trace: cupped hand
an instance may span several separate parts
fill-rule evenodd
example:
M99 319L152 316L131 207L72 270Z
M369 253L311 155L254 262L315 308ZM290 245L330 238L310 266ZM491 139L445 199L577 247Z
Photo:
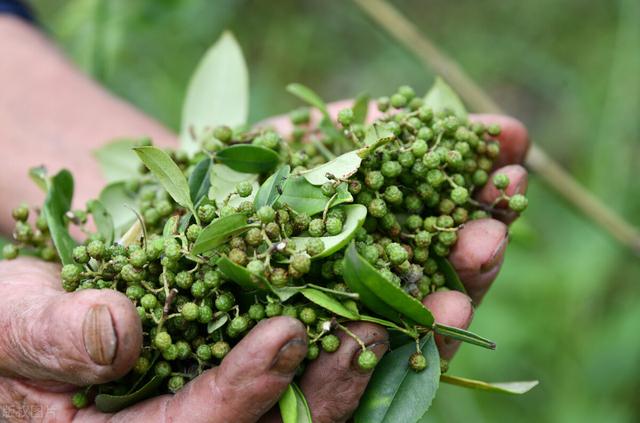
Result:
M121 293L110 290L89 290L67 293L60 288L59 267L32 259L23 258L0 263L0 327L3 335L0 339L0 420L15 421L95 422L110 421L144 422L185 421L194 422L274 422L280 419L275 403L294 376L298 365L306 355L307 341L304 327L297 320L281 317L265 320L254 327L217 367L207 371L174 395L164 395L150 399L115 414L104 414L91 407L79 411L72 407L70 398L77 386L101 383L121 377L133 366L140 350L142 339L141 325L133 304ZM485 219L469 222L459 232L459 238L449 257L466 287L470 298L456 291L436 292L426 297L424 303L433 313L437 322L466 329L472 321L474 304L478 304L498 274L507 244L507 225L517 216L506 211L499 220ZM343 422L353 414L372 373L360 370L356 362L359 347L351 337L338 333L342 342L339 350L331 354L321 353L318 359L308 365L299 383L309 403L315 422ZM527 173L521 165L529 143L526 130L519 122L508 117L491 115L473 115L472 120L501 124L501 153L495 171L506 173L510 178L507 194L525 193L527 185ZM381 358L388 348L387 332L380 326L359 322L350 324L350 329ZM442 357L451 359L459 343L435 336ZM491 204L499 192L489 183L476 195L479 201ZM288 128L287 118L277 118L268 122L286 133ZM349 103L335 103L329 109L334 113Z

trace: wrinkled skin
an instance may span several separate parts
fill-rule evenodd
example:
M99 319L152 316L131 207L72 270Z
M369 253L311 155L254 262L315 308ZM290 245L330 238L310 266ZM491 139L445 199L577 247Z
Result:
M298 363L305 357L307 341L304 328L300 322L286 317L271 318L260 323L232 350L219 367L207 371L176 394L152 398L115 414L102 414L93 407L81 410L74 409L69 401L75 386L103 382L125 375L135 362L142 340L141 325L133 305L123 294L109 290L88 290L66 294L60 287L57 266L25 258L0 263L0 374L0 404L11 404L11 408L0 408L0 416L10 421L87 422L117 421L140 422L276 422L280 420L276 402L293 377ZM516 214L507 211L499 220L487 219L469 222L459 232L459 239L451 253L450 259L470 294L470 298L456 291L440 292L429 295L424 301L439 323L464 328L470 326L474 309L498 274L508 240L507 224L515 220ZM353 339L339 332L342 343L339 350L332 354L321 353L320 357L308 366L300 382L316 423L345 422L354 411L371 375L358 369L356 361L359 348ZM510 177L509 194L525 193L527 185L527 173L521 164L528 146L527 132L519 122L504 116L476 115L471 119L502 125L501 154L496 165ZM388 335L384 329L372 324L359 322L348 325L380 358L387 349ZM442 356L450 360L460 344L437 336L436 341ZM490 204L499 193L490 183L475 196L479 200ZM281 116L267 122L286 133L289 123ZM339 103L330 107L334 113L349 103Z

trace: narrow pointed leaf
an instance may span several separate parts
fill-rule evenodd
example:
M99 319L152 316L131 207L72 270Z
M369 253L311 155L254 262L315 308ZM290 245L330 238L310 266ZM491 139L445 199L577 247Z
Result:
M518 395L526 393L539 384L538 380L530 381L504 382L500 383L492 383L469 379L456 376L446 375L441 375L440 381L446 383L473 389L509 394Z
M192 203L197 206L202 199L207 195L211 184L209 174L213 163L211 159L207 157L198 163L193 170L188 180L189 190Z
M47 177L47 169L43 166L36 166L38 167L33 167L29 169L29 176L32 180L40 189L46 193L49 187L49 181Z
M104 237L105 241L108 245L112 243L115 235L114 222L109 212L99 200L90 200L87 204L89 212L91 213L95 225L99 233Z
M408 363L409 357L417 350L414 341L385 354L375 370L354 417L356 423L383 423L416 422L424 416L430 406L439 386L440 376L440 366L439 355L432 335L427 335L420 341L421 349L427 360L428 366L424 371L417 373L410 369Z
M359 255L353 242L348 248L344 258L345 272L344 276L347 284L351 289L360 294L362 302L366 305L365 298L359 290L362 284L383 303L388 307L417 323L426 327L431 327L434 322L433 314L419 301L409 295L401 288L391 282L383 276L372 265ZM357 279L359 282L354 283Z
M307 213L310 217L323 211L329 200L322 192L321 187L312 185L302 176L296 175L288 178L283 187L283 192L277 202L278 204L287 205L295 211L299 213ZM339 187L337 191L338 194L332 202L332 206L336 206L340 204L353 201L353 198L345 187Z
M301 84L297 83L292 83L287 86L286 90L300 99L321 111L325 118L329 118L328 110L325 103L318 94L309 88Z
M445 336L461 341L486 348L492 350L496 348L496 343L466 330L437 323L434 326L435 332L441 335Z
M67 212L71 209L74 187L74 182L71 173L64 168L51 179L49 190L46 197L43 209L50 233L52 239L62 263L63 264L73 264L72 251L77 244L70 235L64 217Z
M445 278L445 286L452 290L455 290L467 294L467 292L456 271L450 262L447 258L440 257L436 257L435 259L438 265L439 270L444 274Z
M148 146L149 147L138 147L134 149L140 159L153 174L176 202L190 211L195 214L194 207L191 200L189 187L186 178L180 169L167 153L157 148Z
M136 217L133 211L135 203L135 198L131 192L127 191L124 181L113 182L104 187L99 196L99 200L112 217L114 228L114 239L118 238L130 228Z
M305 288L301 290L302 295L317 305L326 309L339 316L352 320L359 320L359 314L346 307L336 299L321 291L311 288Z
M467 111L462 101L452 88L440 77L436 77L434 84L424 98L424 105L431 108L435 111L439 111L448 110L454 113L458 117L462 119L467 119Z
M264 277L252 274L244 267L238 265L226 257L221 257L217 263L221 272L228 278L239 285L243 288L249 290L264 290L268 289L268 283Z
M265 205L273 206L280 195L280 192L284 183L289 175L290 171L290 165L285 165L267 179L260 187L255 197L254 202L256 210Z
M249 104L249 80L247 68L240 46L230 32L224 32L214 45L206 52L190 80L182 110L181 134L180 135L182 148L193 154L198 148L198 144L191 136L191 131L198 135L202 134L207 127L214 127L220 125L228 125L233 127L245 124L248 116Z
M132 405L142 401L154 395L165 378L158 376L153 376L145 385L133 392L125 395L118 395L100 394L96 396L95 401L96 408L103 413L114 413Z
M338 179L346 179L355 174L358 170L363 159L358 155L358 151L355 150L341 155L330 161L302 173L300 174L310 183L314 185L321 185L332 180L326 176L331 175Z
M276 152L268 148L254 145L233 145L218 152L215 157L217 161L224 164L235 171L245 173L265 173L276 167L280 161L280 158Z
M139 161L133 151L134 147L139 144L139 140L126 139L115 140L104 145L93 151L93 154L97 160L102 172L107 182L121 181L132 178L138 174Z
M209 251L224 243L228 238L246 230L250 227L247 222L247 217L242 214L238 213L216 219L201 231L192 248L191 253L195 255Z
M389 130L386 126L378 124L373 124L366 129L364 143L367 146L375 146L371 148L375 148L376 144L377 146L381 141L385 141L395 137L394 133Z
M366 93L362 93L356 98L352 107L354 115L354 123L360 124L364 124L366 122L369 106L370 96Z
M313 423L310 410L304 395L298 386L292 382L285 391L279 401L279 408L283 423Z
M216 319L208 323L207 328L207 333L211 334L212 333L224 326L224 325L229 319L229 315L225 313Z

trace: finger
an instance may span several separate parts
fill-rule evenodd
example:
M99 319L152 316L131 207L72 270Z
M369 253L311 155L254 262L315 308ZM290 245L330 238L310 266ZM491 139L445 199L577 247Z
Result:
M518 120L508 116L503 115L485 114L473 114L469 116L471 121L487 124L498 124L501 128L501 133L495 138L500 144L500 154L493 167L498 168L510 164L516 164L523 163L530 145L528 133L524 125Z
M124 375L133 365L139 353L142 340L141 325L133 304L122 294L108 290L88 290L66 293L44 287L24 279L14 279L14 273L2 272L0 295L4 304L0 309L0 323L4 333L0 341L0 373L7 376L17 376L38 380L48 380L83 385L106 382ZM28 277L38 277L38 273L31 272Z
M423 300L423 304L431 311L434 316L436 322L445 325L465 329L469 327L473 317L473 307L470 298L458 291L442 291L430 294ZM435 339L440 355L443 359L450 360L458 349L460 342L447 337L436 334Z
M495 200L501 196L501 191L493 184L493 176L497 174L504 174L508 176L509 180L509 184L505 190L505 192L508 196L512 196L516 194L525 194L528 186L528 174L525 168L519 165L508 165L494 171L490 176L489 180L476 195L477 200L483 203L491 205ZM508 225L518 217L518 213L508 209L508 204L507 200L502 200L496 204L496 208L502 210L499 213L495 213L495 217Z
M298 366L305 357L307 349L307 341L305 328L299 321L288 317L278 317L262 321L251 330L228 354L219 367L209 370L188 384L175 395L158 397L116 415L116 421L167 421L197 423L255 422L275 404L292 379Z
M366 372L360 369L357 362L358 356L362 350L360 345L350 336L342 331L336 332L342 343L338 351L331 353L322 352L318 358L307 366L300 382L300 386L309 404L314 422L322 423L327 422L342 422L347 420L357 408L360 399L371 376L371 372ZM362 342L380 358L388 350L388 335L384 328L370 323L356 322L348 325L348 329L363 341Z
M139 352L142 337L139 319L131 302L123 295L114 291L90 290L68 293L61 290L58 277L59 267L33 259L20 259L0 264L0 297L6 306L0 307L0 324L5 330L5 335L0 341L0 373L40 380L50 380L78 384L100 383L124 375L133 364Z
M508 243L508 232L506 224L494 219L480 219L467 222L458 232L458 239L450 254L449 259L458 274L474 304L478 304L496 277L502 264L506 247Z

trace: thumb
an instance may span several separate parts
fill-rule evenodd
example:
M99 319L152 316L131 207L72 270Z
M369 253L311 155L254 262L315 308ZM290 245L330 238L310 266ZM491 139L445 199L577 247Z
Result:
M142 336L141 325L134 306L124 295L110 290L89 290L67 293L55 290L42 283L31 283L30 278L41 278L49 275L41 275L36 271L16 279L2 280L0 291L0 325L3 329L3 336L0 340L0 374L38 380L50 380L80 385L106 382L124 375L133 366L141 348Z

